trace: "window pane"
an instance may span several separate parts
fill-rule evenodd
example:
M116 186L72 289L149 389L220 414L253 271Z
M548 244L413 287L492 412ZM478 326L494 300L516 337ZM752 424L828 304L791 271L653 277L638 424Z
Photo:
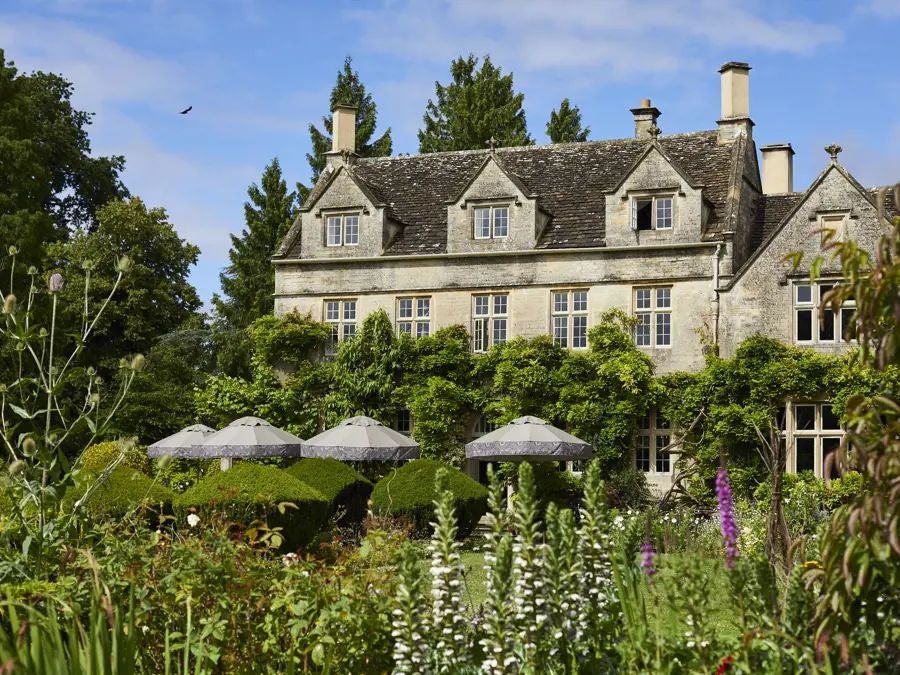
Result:
M814 455L815 439L810 437L795 438L795 469L797 472L806 471L815 471L815 459Z
M573 316L572 347L577 348L583 348L587 346L587 316Z
M671 345L671 314L667 312L665 313L657 313L656 318L656 342L657 346L666 346Z
M822 404L822 430L833 430L841 428L839 418L834 409L834 406L830 404Z
M397 411L397 417L396 430L401 433L408 435L411 431L411 420L410 411L405 409Z
M651 309L650 296L651 289L645 289L637 289L635 296L635 305L636 309Z
M412 310L413 302L411 298L404 298L399 300L398 305L398 317L404 319L408 318L412 318Z
M648 230L652 229L652 209L653 199L636 199L634 204L635 212L635 229L640 230Z
M851 308L841 308L841 339L848 341L855 339L855 327L853 319L855 309Z
M670 429L670 422L662 415L657 413L656 420L656 429Z
M356 321L356 301L345 301L343 304L344 307L343 316L344 321Z
M666 229L672 227L672 198L658 198L656 201L656 225L657 229Z
M472 332L473 338L473 351L480 352L486 351L487 343L487 319L478 319L473 322L473 328Z
M326 242L328 246L339 246L341 243L341 217L328 217L326 221Z
M798 304L808 304L812 303L812 287L809 285L797 285L796 288L797 300L796 300Z
M506 342L507 328L507 323L506 319L494 319L493 340L493 344L500 344Z
M358 223L359 219L358 216L344 216L344 243L347 245L353 245L358 244Z
M327 301L326 304L326 321L339 321L339 302L335 301Z
M553 293L553 309L554 313L564 313L568 311L568 293L563 292L561 293Z
M494 297L494 315L503 315L507 314L507 295L498 295Z
M646 472L650 472L650 437L646 435L640 435L636 438L635 461L635 465L636 469Z
M635 328L635 341L637 346L650 346L651 343L650 338L651 330L649 313L640 313L636 315L637 321Z
M490 238L490 208L476 208L474 211L474 222L475 238Z
M841 437L824 437L822 440L822 465L823 477L824 475L826 461L829 455L830 455L840 447ZM832 479L839 477L839 472L836 466L832 464L830 475Z
M833 342L835 341L835 313L829 309L821 310L821 321L819 329L819 340Z
M815 430L815 405L794 405L794 429L799 431L806 430Z
M649 415L645 416L638 417L638 428L644 430L650 429L650 419Z
M656 291L656 308L671 308L671 288L658 288Z
M668 451L664 451L662 450L670 444L670 436L666 435L658 435L656 438L656 452L655 471L662 473L668 473L670 469L670 456Z
M417 301L417 312L416 316L419 318L426 318L430 317L430 298L418 298Z
M825 297L826 294L833 288L833 284L819 284L819 302L821 303Z
M587 291L573 291L573 312L587 312Z
M343 324L343 340L347 340L354 337L356 333L356 324Z
M403 334L412 334L412 322L399 322L398 325L398 333Z
M489 303L489 296L484 295L482 296L475 296L475 316L485 316L489 314L489 309L488 311Z
M813 314L812 310L796 310L796 338L798 342L811 341L812 337Z
M493 236L499 238L506 237L508 233L508 207L499 207L493 209L494 223L494 227Z
M325 350L325 354L330 356L335 354L337 350L337 346L339 339L339 325L332 325L329 330L328 338L326 342Z
M553 318L553 332L554 342L558 345L564 347L568 347L568 336L567 332L568 326L568 316L557 316Z
M416 323L416 338L427 337L430 333L430 322L420 322L422 321Z
M776 414L776 421L778 429L782 431L786 430L786 407L782 406L777 409Z

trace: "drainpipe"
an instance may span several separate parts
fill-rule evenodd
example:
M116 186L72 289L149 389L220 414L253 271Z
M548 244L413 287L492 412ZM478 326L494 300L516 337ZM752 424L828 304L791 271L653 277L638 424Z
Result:
M720 297L719 294L719 286L720 264L721 252L723 247L723 243L717 243L714 255L713 263L714 319L714 325L713 336L714 345L718 352L719 340Z

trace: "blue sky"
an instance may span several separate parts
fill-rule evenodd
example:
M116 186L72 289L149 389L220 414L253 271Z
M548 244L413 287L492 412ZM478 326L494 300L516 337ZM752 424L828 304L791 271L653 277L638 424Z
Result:
M659 121L664 134L714 128L719 111L718 66L731 59L751 63L751 109L757 144L791 142L795 150L795 189L804 189L825 165L824 146L835 141L844 147L841 161L865 186L900 182L900 0L766 2L762 0L552 0L412 0L301 2L266 0L145 0L4 0L0 5L0 45L22 70L59 71L75 84L75 105L95 113L91 136L95 153L126 155L126 184L149 204L165 207L181 236L201 247L202 257L191 278L206 301L218 290L218 272L226 265L231 233L241 231L246 188L277 155L290 182L308 179L309 124L327 113L329 93L345 55L349 54L378 105L379 127L392 127L395 153L417 151L416 132L435 80L447 82L450 60L461 54L491 55L495 63L514 73L516 89L523 91L529 128L539 143L547 140L543 130L550 112L564 96L580 107L594 139L628 137L633 131L629 109L648 96L663 113ZM182 117L176 112L190 104L193 113Z

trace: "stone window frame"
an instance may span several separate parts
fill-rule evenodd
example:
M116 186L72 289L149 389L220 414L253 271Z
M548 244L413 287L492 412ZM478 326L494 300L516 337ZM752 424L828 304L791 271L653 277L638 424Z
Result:
M353 338L356 334L359 316L358 305L358 298L327 298L323 300L323 322L329 327L329 334L324 346L324 358L329 359L336 355L340 343Z
M633 337L636 346L643 349L671 349L673 345L672 329L674 285L645 285L632 287L632 314L638 321L634 328ZM649 293L649 304L644 307L640 294L645 291ZM660 298L662 291L668 291L663 297L668 299L661 304ZM643 342L645 333L642 328L647 326L646 337L647 343ZM663 326L668 327L667 331L660 331ZM667 338L660 340L663 335Z
M557 345L567 348L580 350L587 348L588 314L589 288L577 288L557 288L551 289L549 298L550 304L549 333ZM565 307L560 307L558 296L565 296ZM580 303L576 304L576 294L583 294L583 298L578 298Z
M631 229L636 232L645 231L672 232L675 228L677 221L677 199L678 191L671 189L628 192L630 223ZM638 202L651 202L650 210L651 216L650 228L638 228ZM668 207L668 225L659 227L658 222L661 204L664 200L669 202Z
M509 292L479 293L472 294L471 308L472 350L476 353L486 353L495 344L505 343L509 338L509 323L510 319L509 302ZM480 298L487 298L487 311L480 311L479 302ZM502 312L500 310L499 299L503 300ZM502 339L497 337L502 330Z
M791 286L792 314L792 339L794 344L803 345L830 344L855 344L856 340L845 340L846 330L852 323L856 307L854 299L846 301L838 312L832 309L820 307L822 298L828 290L843 281L839 278L824 278L813 282L805 278L794 280ZM809 339L801 339L801 329L806 335L805 326L809 327ZM821 316L827 317L824 323L819 320ZM830 325L831 337L827 337Z
M786 466L789 473L797 473L801 470L812 470L817 478L824 479L824 469L826 457L840 446L846 430L840 426L839 415L830 401L814 400L787 401L781 419L782 435L786 449ZM801 444L805 448L804 453L812 452L812 469L805 466L798 470L798 462ZM798 408L806 411L803 418L798 412ZM808 421L803 429L797 427L804 423L804 419ZM809 417L809 409L812 409L812 418ZM826 408L831 411L826 414Z
M397 296L395 304L396 328L398 336L404 333L416 338L431 336L431 327L433 303L433 298L429 295L411 295L409 296ZM410 313L406 314L405 305L408 301Z
M325 213L323 213L324 231L324 243L326 248L340 248L346 246L359 246L359 240L361 220L362 215L361 210L342 210ZM339 220L337 235L338 239L337 243L331 243L331 233L330 229L332 220ZM352 231L355 235L355 241L348 241L347 219L355 219L355 227Z
M826 230L832 229L837 231L837 236L831 239L831 243L846 242L849 237L849 223L854 214L849 210L831 210L827 211L816 211L815 216L817 228L820 232L823 246L827 244L826 239L827 234Z
M654 475L672 475L674 464L671 450L663 450L671 445L673 434L671 422L665 418L657 410L650 410L648 414L638 418L632 458L633 466L644 473Z
M510 230L511 203L505 200L502 202L476 202L471 205L471 235L474 240L483 241L498 239L508 239ZM488 227L488 234L485 236L479 234L478 227L478 212L486 210L489 212ZM505 211L505 233L501 235L496 234L497 222L497 211Z

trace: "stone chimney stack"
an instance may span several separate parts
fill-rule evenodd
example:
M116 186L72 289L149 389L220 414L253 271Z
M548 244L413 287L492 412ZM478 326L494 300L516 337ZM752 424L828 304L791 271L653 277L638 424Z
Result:
M654 138L654 135L650 133L650 129L656 126L656 120L662 113L656 108L651 106L651 101L648 97L641 101L641 106L630 110L634 117L636 139L647 140Z
M346 151L351 153L355 151L355 144L357 107L349 105L337 104L333 111L332 136L332 152L339 153Z
M793 157L795 153L791 145L787 144L774 144L761 147L762 161L762 189L764 194L781 194L793 192Z
M721 67L719 71L721 75L721 116L717 123L719 131L718 139L720 143L730 143L743 132L748 138L751 136L753 123L750 117L749 74L750 68L749 64L741 62L728 62Z

